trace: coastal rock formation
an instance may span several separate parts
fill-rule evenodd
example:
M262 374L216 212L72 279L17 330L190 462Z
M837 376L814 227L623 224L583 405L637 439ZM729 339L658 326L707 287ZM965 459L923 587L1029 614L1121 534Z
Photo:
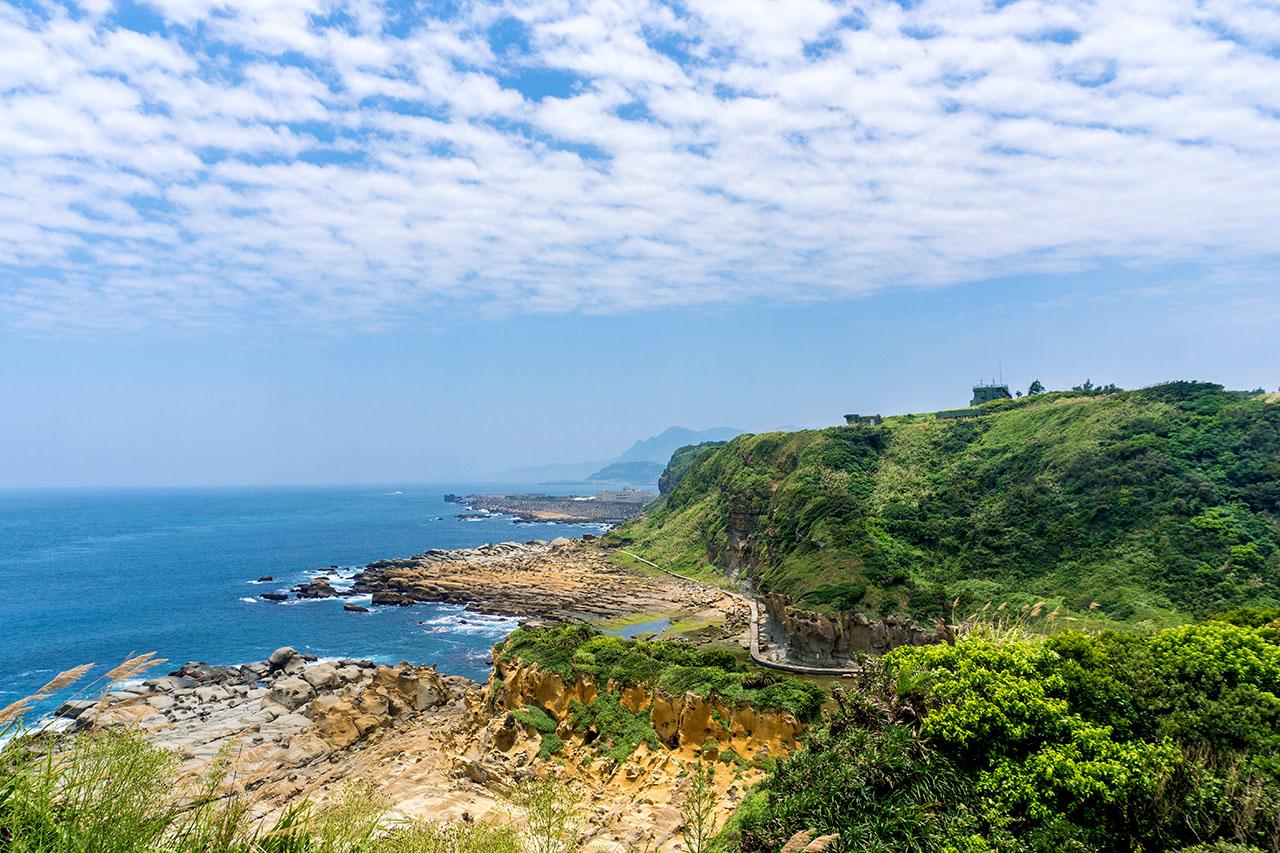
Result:
M332 586L329 578L321 576L293 588L299 599L315 599L337 597L348 593L340 592Z
M392 667L351 660L306 662L295 649L285 647L263 662L229 668L190 663L180 669L205 678L175 674L115 688L104 700L64 711L78 729L135 725L155 744L173 749L185 758L184 769L194 780L220 756L234 756L233 784L251 795L256 815L276 812L304 796L321 804L338 800L351 785L369 785L393 804L393 819L520 821L519 812L507 801L514 784L552 772L579 792L585 807L579 850L599 851L643 849L672 853L680 849L680 804L688 789L688 769L692 762L712 761L721 816L737 805L762 771L740 759L778 754L794 746L800 727L786 714L761 713L690 695L667 698L640 688L627 691L624 701L631 710L648 706L664 744L655 748L643 743L620 764L594 754L589 734L574 731L566 714L571 699L591 700L596 687L587 679L566 686L559 677L530 667L499 666L486 686L407 664ZM565 745L554 761L539 756L543 735L516 719L511 712L531 704L555 710Z
M775 593L765 593L762 598L770 619L784 634L789 655L796 660L821 665L842 665L859 653L881 654L901 645L922 645L943 641L945 637L942 630L924 627L901 617L893 616L872 620L862 614L849 612L821 612L795 608L785 596Z
M484 518L493 515L514 516L518 522L620 523L642 516L646 502L654 497L653 493L631 490L625 490L618 492L604 492L592 497L576 497L541 495L469 495L459 501L473 512L461 514L459 518Z
M690 692L674 696L647 686L633 685L621 690L620 704L633 714L648 709L650 721L660 741L671 751L692 759L712 742L721 750L730 750L745 760L785 754L797 748L804 726L790 713L783 711L763 712L749 706L736 706L716 697L706 697ZM566 723L574 702L589 705L597 699L600 688L590 676L584 676L566 684L561 676L530 665L512 666L499 658L485 693L486 706L494 713L532 705L542 708L557 722ZM582 737L569 726L562 726L564 737Z
M354 579L353 593L371 595L374 606L424 602L464 604L470 609L482 613L567 621L600 621L649 611L682 618L705 617L700 621L720 626L726 636L740 632L746 618L739 603L716 588L655 573L643 574L612 561L605 550L581 541L559 538L552 542L501 543L451 551L433 550L408 559L383 560L369 564Z

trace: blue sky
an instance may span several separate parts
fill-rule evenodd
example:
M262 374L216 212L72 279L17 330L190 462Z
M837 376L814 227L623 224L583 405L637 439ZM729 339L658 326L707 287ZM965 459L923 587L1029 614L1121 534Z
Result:
M964 403L968 383L1003 369L1008 381L1065 386L1087 378L1133 385L1192 375L1238 387L1279 386L1280 13L1273 2L826 2L514 2L397 4L324 0L93 0L79 4L21 2L0 6L0 396L0 485L377 482L462 478L519 464L603 457L667 426L825 424L849 410L911 411Z

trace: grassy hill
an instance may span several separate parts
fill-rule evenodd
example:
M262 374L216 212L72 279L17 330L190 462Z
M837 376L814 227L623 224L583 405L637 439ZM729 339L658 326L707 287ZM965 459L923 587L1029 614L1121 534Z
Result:
M690 571L713 565L743 567L765 589L783 593L804 608L907 614L927 620L946 614L956 600L962 615L986 604L1046 602L1045 611L1083 620L1171 624L1241 604L1280 605L1280 395L1229 391L1209 383L1176 382L1140 390L1105 394L1055 393L986 404L986 416L947 420L929 414L887 418L882 425L743 436L682 461L688 469L648 517L613 534L656 561Z

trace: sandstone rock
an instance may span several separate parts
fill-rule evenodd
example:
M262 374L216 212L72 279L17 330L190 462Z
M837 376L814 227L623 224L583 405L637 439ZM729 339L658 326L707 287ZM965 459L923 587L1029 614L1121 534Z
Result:
M941 631L920 626L898 616L870 619L863 614L848 612L829 613L804 610L793 606L787 597L776 593L766 593L762 599L769 617L786 635L788 648L798 660L829 666L847 663L858 652L883 653L901 645L923 645L943 640Z
M204 703L222 701L228 699L231 694L223 687L219 685L209 685L200 687L195 690L195 695L197 700Z
M97 703L92 700L76 700L62 703L54 712L55 716L74 720L82 716L85 712L90 710Z
M288 600L288 593L267 592L260 594L259 597L266 600L279 602Z
M163 676L158 678L148 680L143 682L143 686L158 692L173 692L192 689L199 686L199 682L192 678L181 676Z
M332 689L340 686L341 680L335 667L331 664L322 662L309 665L302 673L302 678L318 691L325 689Z
M296 649L292 647L281 647L274 651L268 658L268 667L270 672L275 672L283 670L289 662L298 658L298 653Z
M344 610L348 612L365 613L370 612L368 608L354 603L344 603Z
M310 683L301 678L293 677L284 677L276 680L264 701L264 708L268 701L282 706L289 711L293 711L315 698L315 691Z
M377 591L372 594L372 604L377 606L390 605L407 606L413 603L411 599L407 598L399 593L386 591Z

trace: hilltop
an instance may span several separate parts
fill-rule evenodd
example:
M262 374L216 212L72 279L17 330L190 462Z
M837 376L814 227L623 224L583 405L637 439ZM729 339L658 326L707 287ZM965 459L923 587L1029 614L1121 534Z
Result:
M674 484L645 518L613 534L659 563L687 571L725 569L754 581L785 628L799 618L845 619L830 630L848 632L852 613L864 627L910 621L926 627L956 611L961 617L985 606L1015 608L1044 601L1040 613L1095 624L1176 624L1240 605L1280 604L1280 406L1275 395L1230 391L1211 383L1175 382L1134 391L1053 393L986 403L976 417L940 418L930 414L887 417L882 423L737 437L727 444L679 455L681 471L667 473Z

